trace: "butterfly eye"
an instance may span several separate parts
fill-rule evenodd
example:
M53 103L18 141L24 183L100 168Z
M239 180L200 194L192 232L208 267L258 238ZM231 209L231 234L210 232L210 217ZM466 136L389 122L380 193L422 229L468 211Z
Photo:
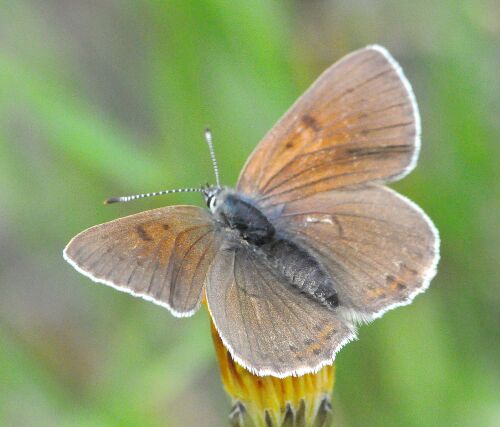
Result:
M208 197L207 203L210 210L214 210L216 206L217 202L216 197L213 195L212 195Z

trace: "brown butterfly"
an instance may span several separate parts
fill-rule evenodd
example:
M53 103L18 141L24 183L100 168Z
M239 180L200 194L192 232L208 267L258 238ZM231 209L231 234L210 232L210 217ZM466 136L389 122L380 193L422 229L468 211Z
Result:
M255 374L282 377L313 372L332 361L340 348L355 337L355 324L373 320L393 308L410 303L415 296L427 288L436 271L439 245L438 232L420 207L382 184L403 178L415 167L420 145L420 119L412 89L397 63L382 46L368 46L345 57L325 71L261 141L243 169L235 190L220 185L210 133L206 133L218 185L109 199L114 202L179 191L201 191L209 210L191 206L170 206L144 212L92 227L73 238L64 251L64 258L79 271L93 280L146 299L168 308L176 316L190 316L196 312L205 296L214 323L225 345L235 360Z

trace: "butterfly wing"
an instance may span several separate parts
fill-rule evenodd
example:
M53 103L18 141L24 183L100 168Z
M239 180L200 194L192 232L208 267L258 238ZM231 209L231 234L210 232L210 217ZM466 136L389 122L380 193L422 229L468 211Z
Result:
M213 259L217 248L212 220L210 215L206 210L191 206L171 206L144 212L119 219L87 229L73 238L64 250L64 258L79 271L93 280L146 299L166 307L176 316L191 316L201 303L203 287L209 265Z
M340 304L339 309L344 318L357 321L368 321L380 316L388 310L411 302L417 294L424 291L435 274L438 260L439 240L437 231L430 219L413 203L387 187L372 184L360 188L325 192L303 199L283 204L273 222L279 230L292 236L316 255L330 273L336 284Z
M337 317L333 311L302 294L277 275L273 271L254 250L240 244L223 246L215 258L209 273L206 288L208 306L218 332L224 344L236 361L247 369L259 375L271 375L279 377L302 374L318 370L322 366L332 362L337 351L346 343L354 338L352 330Z
M271 130L259 144L247 162L239 178L238 189L257 200L262 206L299 199L323 191L374 181L391 181L399 179L413 169L418 155L420 127L419 114L412 90L400 67L387 51L379 46L370 46L352 53L327 69Z

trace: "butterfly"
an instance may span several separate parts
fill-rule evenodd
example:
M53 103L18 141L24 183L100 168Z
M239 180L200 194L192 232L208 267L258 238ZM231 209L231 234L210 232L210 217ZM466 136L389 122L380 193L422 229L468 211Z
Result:
M254 374L283 377L314 372L333 361L337 352L356 336L356 326L382 316L388 310L407 304L427 288L436 271L439 254L439 234L429 218L417 205L383 184L404 178L415 166L420 148L420 118L413 91L401 68L385 48L374 44L347 55L325 71L265 136L248 159L240 175L235 190L221 185L210 132L206 133L216 177L216 185L115 198L107 202L129 201L137 198L180 191L199 191L208 207L169 206L143 212L89 228L72 239L64 250L64 258L76 269L91 279L166 307L174 316L185 317L193 315L205 300L218 333L234 360Z

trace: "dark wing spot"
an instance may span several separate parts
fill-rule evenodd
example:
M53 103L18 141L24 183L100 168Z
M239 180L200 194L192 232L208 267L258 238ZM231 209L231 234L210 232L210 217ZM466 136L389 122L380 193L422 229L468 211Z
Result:
M289 348L292 352L297 352L298 350L298 348L296 346L292 345L290 345Z
M387 275L386 278L386 283L387 285L391 285L392 283L396 281L396 278L392 275Z
M322 351L318 348L315 348L313 351L313 352L315 355L319 355L321 352Z
M168 224L163 224L162 226L164 230L168 230L170 228Z
M399 268L400 272L404 273L407 272L413 275L418 275L418 271L415 270L409 267L404 263L400 262L402 263L399 263Z
M392 145L376 147L358 147L347 149L346 152L348 155L357 156L382 156L388 153L407 153L413 150L412 146L408 144L403 144L399 145ZM365 135L369 133L370 130L365 130L360 131L361 135Z
M136 227L136 231L140 238L144 241L150 241L154 240L152 238L146 231L142 225L137 225Z
M304 339L304 344L308 346L313 344L314 342L315 341L309 338L305 340Z
M304 114L301 119L302 119L302 121L305 125L313 130L313 131L318 132L321 130L321 127L315 118L307 114Z
M407 287L404 283L400 282L397 278L392 275L387 275L386 278L386 284L394 288L397 287L397 289L401 291L407 288Z
M287 142L289 143L286 143L285 147L288 149L293 148L294 144L291 142Z

